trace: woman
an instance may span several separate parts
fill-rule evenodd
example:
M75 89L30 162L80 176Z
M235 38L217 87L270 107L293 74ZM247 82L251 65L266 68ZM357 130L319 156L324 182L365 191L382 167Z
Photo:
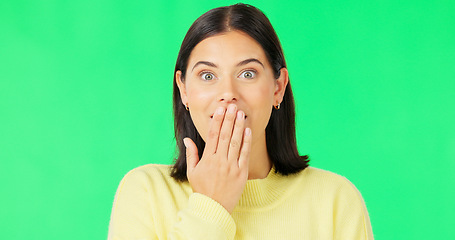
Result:
M121 182L114 201L108 238L113 240L152 239L373 239L368 214L360 194L348 180L336 174L308 166L308 157L299 155L296 147L293 97L281 45L267 17L259 10L249 5L238 4L211 10L200 17L193 23L183 41L177 60L174 77L174 108L175 132L179 153L174 166L146 165L130 171Z

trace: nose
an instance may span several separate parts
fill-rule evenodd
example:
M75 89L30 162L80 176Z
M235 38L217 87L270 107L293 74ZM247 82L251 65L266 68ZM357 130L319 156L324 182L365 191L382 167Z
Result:
M238 101L238 94L234 79L230 78L226 78L219 82L220 83L218 87L218 101L224 103L228 104L230 103L234 103Z

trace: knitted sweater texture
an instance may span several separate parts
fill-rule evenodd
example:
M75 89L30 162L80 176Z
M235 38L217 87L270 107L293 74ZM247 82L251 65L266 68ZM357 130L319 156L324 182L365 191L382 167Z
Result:
M368 213L361 195L354 185L345 178L331 172L311 167L293 175L283 176L275 172L273 167L265 179L248 180L239 202L231 215L217 202L207 196L193 192L188 182L180 183L170 177L170 166L150 164L133 169L125 175L118 188L114 201L108 235L108 240L153 240L157 239L238 240L298 239L309 240L321 239L354 240L372 240L373 236Z

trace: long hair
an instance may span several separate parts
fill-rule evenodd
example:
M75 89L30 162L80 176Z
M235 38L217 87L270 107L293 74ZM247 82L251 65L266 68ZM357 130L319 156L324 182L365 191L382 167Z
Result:
M177 145L177 156L170 175L178 181L187 181L186 170L186 150L182 140L186 137L192 138L198 149L199 158L201 158L205 145L204 141L197 131L189 113L182 103L180 93L176 83L175 73L180 70L184 82L189 57L191 52L198 43L207 38L221 33L235 30L244 32L254 39L261 45L272 68L276 79L280 76L280 69L286 67L284 56L280 42L269 20L259 9L247 4L237 4L229 6L212 9L198 18L189 29L183 41L178 55L174 73L173 94L174 126L175 137ZM266 145L268 154L277 172L283 175L287 175L299 172L307 167L309 160L307 155L300 156L297 149L295 129L295 108L293 95L290 82L286 86L284 97L279 110L273 109L266 130Z

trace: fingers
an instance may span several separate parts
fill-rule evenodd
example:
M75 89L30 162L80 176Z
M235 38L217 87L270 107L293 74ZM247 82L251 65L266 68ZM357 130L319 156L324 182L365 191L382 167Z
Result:
M243 143L241 149L239 160L238 162L240 170L241 169L248 169L249 158L250 148L251 150L252 135L251 130L250 128L246 128L244 132L243 141Z
M225 115L224 118L219 135L218 144L216 151L217 154L221 154L227 157L229 145L230 143L233 130L234 123L236 116L237 109L236 105L232 104L230 105L229 105Z
M245 117L245 113L242 111L238 111L236 116L233 133L232 132L232 137L230 141L229 148L228 156L228 160L237 163L238 157L239 159L240 150L242 143L244 132Z
M244 127L245 123L245 114L242 110L237 112L237 106L234 104L230 104L227 109L220 107L214 112L213 118L210 124L203 159L206 154L212 155L217 154L219 159L223 159L238 164L239 156L241 153L241 149L245 149L246 153L249 153L250 146L242 147L245 136L245 131ZM249 129L250 134L251 136L251 130Z
M204 154L213 154L216 152L219 138L220 130L222 124L224 119L224 115L225 109L224 107L220 107L216 109L209 127L208 137L204 151Z
M189 138L184 138L183 141L186 148L186 156L187 170L187 174L193 170L195 168L199 161L198 150L196 144Z

